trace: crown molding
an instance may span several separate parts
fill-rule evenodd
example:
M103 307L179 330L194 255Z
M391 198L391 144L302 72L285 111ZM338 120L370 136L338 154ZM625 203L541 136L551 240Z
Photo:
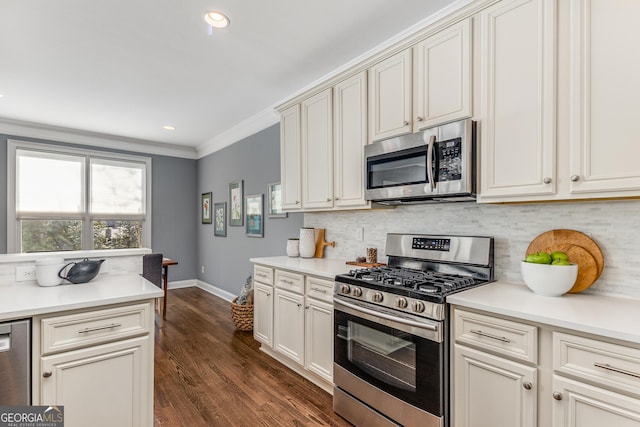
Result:
M118 136L36 123L0 118L0 133L16 137L43 139L47 140L119 150L131 151L139 153L152 154L191 159L196 159L196 151L193 147L189 147L152 141Z

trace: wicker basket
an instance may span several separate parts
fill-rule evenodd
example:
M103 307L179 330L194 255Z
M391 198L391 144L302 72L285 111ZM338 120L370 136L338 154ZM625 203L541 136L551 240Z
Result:
M231 309L232 319L235 325L239 330L244 331L253 331L253 319L254 305L252 304L240 305L236 303L237 297L231 302Z

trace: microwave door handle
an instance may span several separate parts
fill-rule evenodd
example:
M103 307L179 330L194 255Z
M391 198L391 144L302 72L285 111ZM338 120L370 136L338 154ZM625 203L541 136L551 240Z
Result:
M427 176L431 190L431 191L435 191L436 185L434 178L434 173L432 164L433 162L433 152L436 141L436 136L431 134L429 141L427 151Z

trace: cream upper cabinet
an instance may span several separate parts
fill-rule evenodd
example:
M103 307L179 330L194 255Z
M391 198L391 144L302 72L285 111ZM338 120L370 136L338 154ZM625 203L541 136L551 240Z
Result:
M472 116L471 92L471 19L466 19L439 32L414 46L413 128L414 132L425 128Z
M570 54L565 57L569 60L570 126L570 170L566 173L571 195L575 197L608 197L630 195L635 196L640 195L640 168L638 161L640 151L637 141L640 130L640 121L638 117L638 101L640 97L640 57L637 53L640 36L638 21L640 14L640 1L570 0Z
M479 16L481 37L480 44L480 104L481 136L481 191L478 200L513 196L536 195L553 195L555 191L556 138L555 117L555 84L556 76L555 53L556 40L555 25L555 0L504 0L482 11Z
M300 151L301 136L300 129L300 105L296 104L283 111L282 110L280 123L281 133L281 142L280 146L281 164L282 202L283 208L289 210L297 210L301 209L301 188L300 184L301 180L300 169L301 156Z
M343 207L366 206L368 202L364 199L364 147L367 143L367 101L366 72L363 71L341 82L337 83L334 88L334 206Z
M369 84L369 139L373 141L380 140L404 134L410 133L412 129L412 50L408 48L370 67L368 72Z

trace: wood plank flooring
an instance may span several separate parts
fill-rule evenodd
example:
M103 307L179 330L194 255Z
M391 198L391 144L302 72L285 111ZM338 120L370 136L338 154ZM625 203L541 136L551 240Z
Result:
M259 350L259 344L254 340L251 332L237 331L231 319L229 303L198 288L184 288L169 291L166 322L156 313L155 378L155 427L182 426L350 426L332 411L332 396Z

